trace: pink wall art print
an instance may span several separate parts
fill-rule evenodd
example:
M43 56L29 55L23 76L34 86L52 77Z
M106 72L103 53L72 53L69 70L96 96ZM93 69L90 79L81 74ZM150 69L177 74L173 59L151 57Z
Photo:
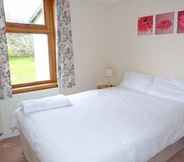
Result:
M143 16L145 17L140 17L138 20L138 35L149 35L153 34L153 16Z
M180 33L184 33L184 11L179 11L178 14L178 25L177 32Z
M156 34L166 34L173 33L174 31L174 12L170 12L172 13L168 13L156 15Z

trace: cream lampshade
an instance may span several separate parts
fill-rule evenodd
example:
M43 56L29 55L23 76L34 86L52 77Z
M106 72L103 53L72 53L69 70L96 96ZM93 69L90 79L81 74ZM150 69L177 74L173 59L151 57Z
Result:
M111 82L112 75L113 77L113 72L112 68L108 67L106 68L105 69L105 77L107 80L107 84L109 85L113 84Z
M112 77L113 73L112 68L106 68L105 71L105 77Z

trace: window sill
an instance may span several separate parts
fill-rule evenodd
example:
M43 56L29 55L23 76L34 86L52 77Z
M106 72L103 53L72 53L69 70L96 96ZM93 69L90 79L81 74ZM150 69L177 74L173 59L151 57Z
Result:
M40 90L48 89L53 88L57 88L58 87L57 82L51 82L53 83L48 83L33 85L29 86L19 87L13 88L13 94L25 93L28 92Z

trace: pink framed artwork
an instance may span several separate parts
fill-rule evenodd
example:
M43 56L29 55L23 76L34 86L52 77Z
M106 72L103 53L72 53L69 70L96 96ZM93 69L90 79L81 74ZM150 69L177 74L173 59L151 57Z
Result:
M178 23L177 32L180 33L184 33L184 11L179 11L178 14Z
M156 15L156 28L155 30L156 34L166 34L173 33L174 31L174 12L169 12L171 13L168 13Z
M149 35L153 34L153 16L143 16L145 17L140 17L138 20L138 35Z

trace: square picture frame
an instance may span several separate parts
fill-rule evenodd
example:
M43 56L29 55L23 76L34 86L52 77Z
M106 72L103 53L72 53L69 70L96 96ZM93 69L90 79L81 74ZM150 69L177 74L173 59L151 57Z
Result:
M137 26L138 32L137 30L138 35L152 35L153 33L153 15L149 16L145 16L141 17L138 18L138 22Z
M156 15L155 22L155 33L156 35L165 34L169 34L174 33L174 20L175 14L174 12L170 12L168 13L160 14Z

